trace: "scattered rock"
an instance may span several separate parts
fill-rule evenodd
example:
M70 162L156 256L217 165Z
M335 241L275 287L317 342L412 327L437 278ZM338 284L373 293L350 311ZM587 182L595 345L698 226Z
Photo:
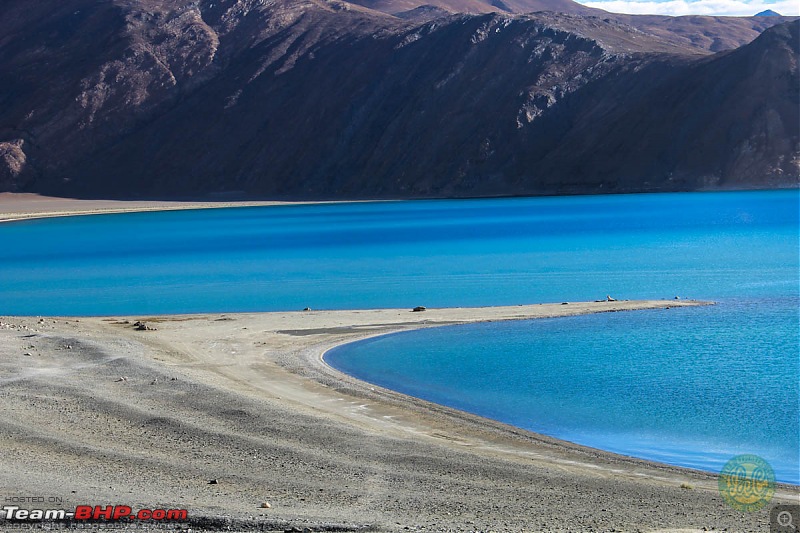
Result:
M674 299L676 300L680 300L681 299L679 295L678 297L677 294Z
M22 355L26 356L30 356L33 355L29 352L26 352Z
M561 305L567 305L570 303L568 302L562 302Z
M424 306L418 306L414 308L413 307L412 312L421 312L426 311L426 307Z
M158 328L151 327L146 325L145 323L137 322L138 325L135 324L135 330L138 331L156 331L157 329Z
M212 479L208 481L208 484L213 485L219 484L217 479Z
M114 381L117 382L125 382L129 379L127 377L123 376Z
M272 508L270 503L265 501L265 502L262 503L260 507L266 509Z
M313 311L312 310L310 307L306 307L302 310L307 312L309 311Z

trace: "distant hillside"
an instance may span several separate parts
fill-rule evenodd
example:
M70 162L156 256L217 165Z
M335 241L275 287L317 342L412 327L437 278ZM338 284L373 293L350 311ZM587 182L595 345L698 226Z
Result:
M550 11L574 14L603 14L605 11L590 8L572 0L351 0L351 3L357 4L378 11L395 14L423 6L437 7L451 13L468 13L477 14L495 12L500 12L522 14L543 11Z
M446 14L442 8L413 8L397 16L336 0L118 0L100 3L93 0L9 0L0 19L0 189L75 196L172 197L228 192L286 198L418 197L586 193L798 186L798 26L775 17L702 19L698 32L681 32L691 25L682 18L565 14ZM779 24L735 51L710 54L709 29L744 28L758 36L761 20Z
M430 20L446 14L459 13L470 13L477 14L495 12L500 13L523 14L546 11L606 18L621 22L678 46L698 48L715 52L732 49L750 42L766 29L780 23L796 19L796 17L782 17L773 11L767 10L753 17L733 17L693 16L670 17L653 15L628 15L611 13L598 9L590 8L572 0L349 0L354 4L403 18L424 19ZM767 17L763 15L773 15L780 18Z
M797 20L797 17L732 17L692 16L669 17L653 15L627 15L615 14L611 16L617 21L628 24L659 39L679 46L692 47L717 52L734 49L752 41L766 29L790 21Z

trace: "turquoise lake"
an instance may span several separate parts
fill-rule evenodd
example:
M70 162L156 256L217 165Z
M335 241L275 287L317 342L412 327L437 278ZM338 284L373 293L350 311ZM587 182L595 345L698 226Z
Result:
M316 309L505 305L602 299L608 294L620 299L676 297L716 300L717 306L439 328L371 339L336 349L325 357L330 364L367 381L556 437L633 456L713 471L737 453L756 453L771 462L779 480L800 484L800 322L799 191L779 191L362 203L160 212L44 219L0 224L0 315L123 315Z

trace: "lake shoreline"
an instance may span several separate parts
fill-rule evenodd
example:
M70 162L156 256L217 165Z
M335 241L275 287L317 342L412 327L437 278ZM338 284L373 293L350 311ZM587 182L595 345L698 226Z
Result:
M643 309L663 309L707 303L683 301L595 302L413 311L404 309L63 318L0 318L1 379L7 412L3 445L8 452L0 461L0 485L31 494L50 494L63 486L67 502L75 504L113 502L140 507L189 507L195 529L222 515L243 531L265 527L395 531L406 527L433 530L609 529L666 531L673 527L691 531L703 528L758 532L768 521L768 510L744 514L727 506L718 493L716 475L621 456L560 441L376 387L335 370L324 362L324 353L332 347L372 336L427 327L494 320L512 320ZM797 487L780 485L774 503L793 501L800 493ZM41 468L40 457L48 457L48 468Z
M800 487L780 484L774 502L758 513L742 513L726 505L717 491L717 475L613 454L547 437L368 384L335 370L323 361L328 349L372 336L442 325L653 309L706 304L687 300L653 300L438 309L417 313L402 309L95 317L0 317L0 383L6 409L0 439L6 453L0 460L0 484L8 495L32 494L63 498L64 506L122 504L138 508L188 508L193 530L211 530L226 526L238 531L302 529L349 531L446 530L547 530L698 531L707 529L763 532L768 526L771 505L798 501ZM0 221L92 214L286 204L278 202L126 202L34 198L0 193Z
M556 195L524 196L485 196L449 198L445 197L349 199L345 200L282 200L260 199L223 199L213 200L206 198L166 200L114 199L90 199L68 198L41 195L37 193L15 193L5 192L0 194L0 223L45 218L109 214L206 209L222 209L240 207L259 207L334 204L383 203L410 201L430 202L444 200L484 200L540 198L647 195L670 194L684 194L679 192L656 192ZM769 192L791 190L798 190L797 187L760 189L714 189L686 192L686 194L703 194L757 192Z
M80 199L52 197L31 193L0 193L0 223L17 221L59 217L167 211L206 209L220 209L240 207L252 207L308 205L346 203L339 201L288 201L266 200L119 200Z

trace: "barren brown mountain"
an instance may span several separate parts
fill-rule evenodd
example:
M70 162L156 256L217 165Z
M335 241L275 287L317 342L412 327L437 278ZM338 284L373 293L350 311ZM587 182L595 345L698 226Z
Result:
M29 191L70 196L183 197L225 192L285 198L425 197L654 191L798 186L798 122L800 101L797 63L800 22L784 17L638 17L591 10L567 0L461 0L348 3L336 0L71 0L6 0L0 20L0 191Z

